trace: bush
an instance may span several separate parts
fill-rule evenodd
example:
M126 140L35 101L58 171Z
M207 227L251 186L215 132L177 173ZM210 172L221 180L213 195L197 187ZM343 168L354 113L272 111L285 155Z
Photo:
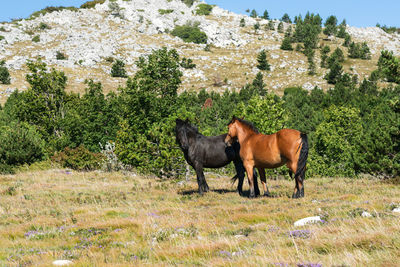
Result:
M290 51L294 50L293 49L291 42L291 38L289 37L285 37L282 42L281 47L280 45L280 49Z
M26 123L14 122L6 126L0 126L0 173L8 172L12 172L15 167L25 164L30 164L45 159L45 143L35 126L32 126Z
M366 42L361 43L363 44L352 42L349 47L349 51L348 49L350 59L351 58L357 58L367 60L367 59L371 59L371 53L369 48Z
M59 51L57 51L56 54L56 59L59 60L63 60L67 59L66 55L63 53Z
M245 19L243 18L241 18L239 26L241 27L245 27L246 23L245 25Z
M392 51L382 50L381 53L380 57L378 61L378 69L379 73L381 73L384 78L386 78L388 82L394 82L398 84L400 84L400 58L394 56Z
M125 68L125 64L122 60L118 59L114 62L114 63L111 70L111 75L112 77L116 77L127 78L128 77Z
M174 10L170 9L159 9L158 11L160 15L162 15L169 14L174 12Z
M37 35L32 38L32 42L40 42L40 37L41 36Z
M193 5L195 0L180 0L189 7L191 7Z
M56 7L52 6L50 6L38 11L37 11L31 14L29 18L29 19L33 19L40 16L40 15L44 15L48 13L57 12L64 10L76 11L79 9L75 7L66 7L60 6Z
M192 59L183 57L181 61L180 66L186 69L192 69L196 67L196 64L193 63Z
M11 80L10 78L10 74L6 66L5 65L5 61L3 60L1 61L0 62L0 82L3 84L10 84Z
M48 24L41 22L39 25L39 29L43 30L47 29L51 29L51 28Z
M188 42L192 42L198 44L206 44L207 42L207 35L199 29L198 25L192 25L191 23L181 26L176 26L171 33L174 36L176 36L182 39L183 41Z
M104 155L100 153L94 153L87 150L84 146L80 146L76 148L72 148L66 147L63 151L55 153L52 157L52 161L56 162L65 168L69 168L80 171L86 171L95 170L100 168L105 159Z
M98 4L102 4L106 1L104 0L92 0L94 1L89 1L81 5L80 8L88 9L92 8L96 7L94 6Z
M209 15L211 12L213 8L213 6L208 4L202 3L198 5L196 11L196 15Z

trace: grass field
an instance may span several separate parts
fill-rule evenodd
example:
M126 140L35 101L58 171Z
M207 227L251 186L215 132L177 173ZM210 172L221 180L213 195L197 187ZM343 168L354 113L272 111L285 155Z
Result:
M275 197L250 199L239 196L231 185L228 177L218 177L213 174L206 174L211 191L203 196L196 194L197 187L194 177L189 183L136 176L132 174L95 172L79 173L56 169L0 176L0 266L50 266L56 259L69 259L77 266L168 266L172 265L205 266L400 266L400 214L391 211L400 204L400 183L398 179L392 180L332 178L310 178L305 183L306 198L298 200L289 199L295 181L279 180L269 180L270 191ZM294 228L293 223L301 218L319 215L327 222ZM364 218L360 214L365 210L373 216Z

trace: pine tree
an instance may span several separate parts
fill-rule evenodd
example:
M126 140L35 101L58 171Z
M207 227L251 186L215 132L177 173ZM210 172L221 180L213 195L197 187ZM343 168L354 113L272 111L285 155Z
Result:
M278 24L278 28L277 29L279 33L283 33L283 22L281 22Z
M258 62L257 68L261 70L265 70L269 71L270 70L270 66L267 60L266 56L266 52L267 51L263 50L258 54L257 58L257 62Z
M253 9L250 14L250 17L255 18L259 17L258 16L258 15L255 9Z
M330 71L328 72L324 78L326 79L329 84L335 84L341 79L343 71L343 68L341 64L340 66L340 63L336 61L334 61L329 67Z
M291 42L291 38L287 36L283 39L281 46L280 45L280 49L284 50L288 50L289 51L293 50L293 48Z
M288 14L286 13L282 16L281 21L288 23L292 23L292 22Z
M125 68L125 63L121 60L117 59L115 63L113 65L111 71L111 76L114 77L119 77L126 78L128 77Z
M325 28L323 32L325 34L329 36L334 35L336 34L337 30L337 19L336 17L332 15L333 16L328 17L325 23Z
M328 57L328 55L330 51L330 47L326 45L321 49L321 67L324 68L327 66L326 63L326 61Z
M243 17L240 21L240 27L245 27L245 20Z
M258 72L255 78L252 83L252 84L258 95L263 96L265 96L267 92L267 90L265 88L266 84L263 81L263 74L260 72Z
M345 47L349 47L351 43L351 36L347 33L346 32L344 39L345 39L343 45Z
M253 27L254 27L255 32L257 32L257 31L260 27L260 25L258 21L257 23L255 23Z
M267 10L265 10L262 17L264 19L269 20L270 18L269 19L269 14Z
M344 19L341 24L340 24L338 28L337 37L341 38L345 38L346 36L346 20Z
M0 62L0 82L3 84L10 84L11 80L10 79L10 75L9 71L5 65L5 61L3 60L1 61Z
M270 30L275 30L275 24L271 19L268 24L269 31Z

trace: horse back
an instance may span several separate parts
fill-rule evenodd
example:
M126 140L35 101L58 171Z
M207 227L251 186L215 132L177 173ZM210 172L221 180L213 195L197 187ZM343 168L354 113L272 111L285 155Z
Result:
M294 157L301 142L300 133L299 131L291 129L283 129L275 133L268 135L260 134L256 134L247 140L246 145L242 147L241 152L242 158L247 158L254 161L256 167L275 168L283 165L289 160L294 160Z

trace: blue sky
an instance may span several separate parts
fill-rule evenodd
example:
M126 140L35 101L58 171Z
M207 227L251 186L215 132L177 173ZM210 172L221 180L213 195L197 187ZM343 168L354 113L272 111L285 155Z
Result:
M245 1L225 0L205 0L210 4L216 4L225 9L238 13L245 14L246 9L255 9L260 15L267 9L271 18L281 18L284 13L288 13L291 18L299 14L305 15L307 11L315 13L319 13L324 20L330 15L336 15L340 22L344 17L349 25L358 27L375 26L378 22L383 25L400 27L400 0L334 0L330 1L318 0L294 0L272 1L250 0ZM14 18L26 18L32 13L48 6L79 6L88 0L2 0L0 12L0 21L8 21Z

